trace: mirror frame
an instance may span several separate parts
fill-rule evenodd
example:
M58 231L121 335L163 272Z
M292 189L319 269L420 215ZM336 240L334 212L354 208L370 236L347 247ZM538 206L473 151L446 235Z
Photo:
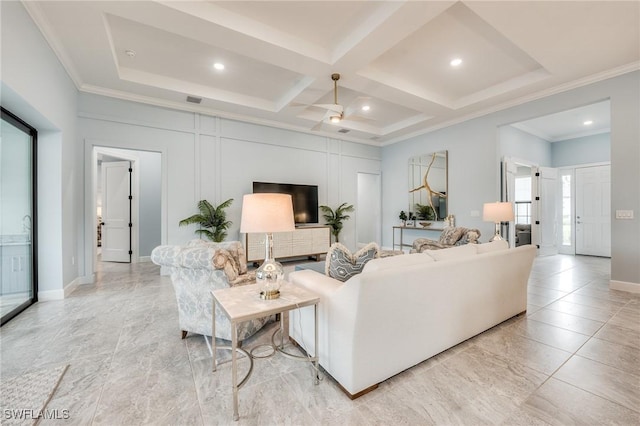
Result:
M410 157L408 162L409 196L409 211L415 214L416 208L416 204L429 205L433 208L435 215L435 221L443 221L448 216L449 212L448 202L449 200L448 183L448 150L443 150ZM436 170L443 170L444 175L434 176ZM440 205L444 201L444 208ZM437 203L433 199L437 197ZM427 198L427 194L432 195Z

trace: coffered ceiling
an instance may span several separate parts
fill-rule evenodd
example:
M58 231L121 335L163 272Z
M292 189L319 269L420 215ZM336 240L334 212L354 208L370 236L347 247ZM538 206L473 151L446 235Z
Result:
M389 143L553 93L577 87L640 68L640 1L515 1L511 2L457 1L29 1L23 3L81 91L255 122L379 145ZM337 102L344 107L344 119L337 124L329 123L327 109L313 104L334 104L332 73L340 73ZM188 95L202 100L199 104L187 102ZM213 69L214 62L224 64L224 70ZM462 62L457 67L450 64L458 57Z

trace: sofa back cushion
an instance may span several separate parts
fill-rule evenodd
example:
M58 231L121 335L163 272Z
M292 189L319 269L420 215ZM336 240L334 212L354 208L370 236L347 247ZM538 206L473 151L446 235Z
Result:
M423 253L414 253L412 254L408 254L388 257L375 259L372 260L365 265L363 272L375 272L391 268L402 268L417 264L420 264L434 262L433 258Z
M343 282L356 275L362 272L365 264L379 256L379 246L375 243L370 243L365 246L353 254L346 247L339 243L334 243L330 248L326 256L325 269L326 275Z
M467 244L459 246L438 250L428 250L423 252L433 258L435 261L439 261L453 259L461 259L474 256L477 254L475 244Z
M454 227L448 226L450 227L445 227L440 236L439 241L441 244L448 245L455 245L463 236L466 233L467 229L463 227Z
M486 253L496 251L504 250L509 248L508 242L504 240L497 240L488 243L478 244L474 246L476 249L478 254Z

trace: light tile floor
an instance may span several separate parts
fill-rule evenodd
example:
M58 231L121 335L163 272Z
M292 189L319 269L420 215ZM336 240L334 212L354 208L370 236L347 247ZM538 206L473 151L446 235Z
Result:
M252 378L240 391L240 424L357 424L502 424L506 425L553 424L640 424L640 296L608 289L610 261L602 258L555 256L536 259L529 283L528 314L511 319L382 383L377 390L351 402L328 376L319 386L314 386L309 366L280 356L257 360ZM8 377L41 368L69 364L69 368L48 408L69 411L70 419L40 423L97 424L113 425L154 424L198 425L232 424L229 362L212 375L209 351L203 337L192 335L181 341L175 300L169 277L160 277L158 267L148 263L129 265L104 263L94 284L81 286L64 300L36 304L0 329L1 376ZM254 339L257 343L268 339L275 324ZM392 344L393 336L380 336Z

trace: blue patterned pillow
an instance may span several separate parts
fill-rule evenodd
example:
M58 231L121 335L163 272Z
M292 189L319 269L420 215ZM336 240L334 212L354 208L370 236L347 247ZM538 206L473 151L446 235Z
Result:
M353 276L361 273L366 263L375 258L379 257L379 246L375 243L369 243L354 254L351 253L346 247L339 243L334 243L328 251L325 266L325 274L340 281L344 282Z

